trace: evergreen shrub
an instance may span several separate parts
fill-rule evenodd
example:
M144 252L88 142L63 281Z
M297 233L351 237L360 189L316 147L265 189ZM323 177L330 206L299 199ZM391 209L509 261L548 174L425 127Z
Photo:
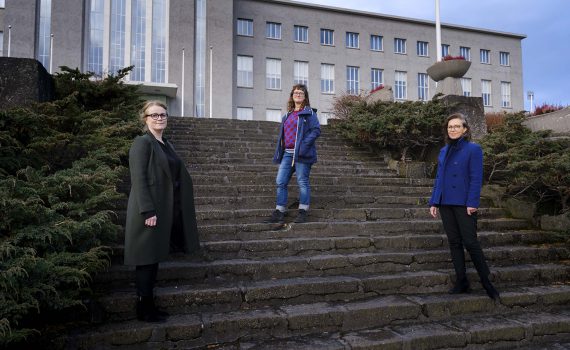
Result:
M125 175L130 143L139 130L137 112L140 102L136 87L125 85L121 81L131 68L122 69L115 75L96 81L92 75L62 66L62 72L54 76L57 99L50 102L0 112L0 347L28 347L46 340L46 335L62 326L64 319L78 321L86 309L85 302L91 293L90 284L94 275L106 269L110 262L110 245L114 243L120 229L113 210L124 197L115 187ZM42 343L43 348L48 347L47 343Z

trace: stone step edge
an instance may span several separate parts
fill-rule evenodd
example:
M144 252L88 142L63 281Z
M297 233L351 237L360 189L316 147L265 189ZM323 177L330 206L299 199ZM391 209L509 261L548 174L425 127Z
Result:
M391 274L371 274L367 276L356 276L300 277L250 282L203 283L194 285L156 286L155 291L157 305L171 311L192 300L197 300L190 305L199 309L217 306L223 309L237 309L250 308L255 305L287 304L301 303L309 299L318 299L319 301L358 300L394 294L403 295L424 295L432 293L444 293L453 286L454 272L448 268L432 271L406 272ZM534 282L551 284L564 283L566 277L570 275L570 266L550 264L527 264L514 267L497 267L493 269L492 280L500 291L517 289L519 291L527 287L520 287L530 279ZM120 288L111 291L99 300L106 312L112 314L133 314L135 306L134 288ZM484 294L483 289L478 282L477 272L471 268L467 272L472 284L473 293ZM567 292L570 299L570 285L567 285ZM526 280L522 278L514 279L526 275Z
M522 308L540 309L543 315L553 315L544 313L546 308L568 308L570 293L566 290L562 298L558 293L548 294L544 287L539 287L523 292L504 292L500 301L495 302L484 295L473 295L441 296L437 295L419 296L385 296L369 300L346 303L321 303L284 306L275 309L251 310L220 313L205 313L170 316L166 323L151 324L132 321L116 324L111 323L101 327L96 331L92 330L78 339L80 347L105 343L112 345L132 345L148 341L157 333L169 341L192 341L197 347L215 343L228 343L240 340L243 336L252 339L256 333L261 332L267 336L284 337L329 332L346 332L362 330L377 327L396 326L405 322L413 322L416 327L420 324L428 325L432 322L449 322L450 317L464 318L468 315L490 317L506 317L517 314L533 323L540 323L540 318L536 312L521 314ZM546 324L553 328L553 322L566 333L570 332L570 315L561 315L553 320L552 316Z

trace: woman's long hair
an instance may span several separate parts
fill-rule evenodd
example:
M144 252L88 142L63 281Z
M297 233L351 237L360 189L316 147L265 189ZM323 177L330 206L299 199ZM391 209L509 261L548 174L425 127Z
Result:
M301 109L303 109L307 106L310 106L309 94L306 85L302 84L297 84L292 87L289 98L287 104L287 112L291 112L295 110L295 103L293 99L293 94L295 90L302 90L304 93L304 100L302 104L301 105Z
M469 125L467 119L464 114L458 112L452 114L447 117L443 125L442 124L444 137L446 144L450 143L451 139L449 138L448 131L448 127L449 121L453 120L454 119L459 119L462 123L463 127L467 129L465 133L463 134L462 138L468 141L472 140L471 139L471 130Z
M167 111L167 107L166 106L163 102L156 100L149 100L144 103L142 107L139 111L139 118L141 122L143 125L143 132L147 132L148 131L148 127L146 124L146 118L147 118L146 114L148 109L153 106L159 106L163 108Z

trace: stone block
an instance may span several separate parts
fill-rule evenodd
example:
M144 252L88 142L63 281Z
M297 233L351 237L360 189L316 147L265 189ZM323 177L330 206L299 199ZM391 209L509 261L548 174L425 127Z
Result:
M544 215L540 217L540 223L541 229L545 230L556 231L564 231L562 232L570 231L570 214L564 214L562 215L554 216Z
M386 350L403 350L403 340L402 336L389 330L381 329L369 330L354 333L348 333L341 338L349 345L351 350L367 350L371 349Z
M419 316L421 311L419 306L402 298L393 296L388 297L359 302L350 303L345 306L347 312L344 316L342 327L344 331L374 327L386 325L398 320L414 320Z
M20 107L28 107L31 103L51 101L54 97L54 86L53 79L40 62L34 59L6 57L0 57L0 109L6 109Z
M508 211L513 218L524 219L530 221L532 220L534 215L536 211L536 204L528 202L514 198L509 198L505 200L504 199L503 204L504 208Z

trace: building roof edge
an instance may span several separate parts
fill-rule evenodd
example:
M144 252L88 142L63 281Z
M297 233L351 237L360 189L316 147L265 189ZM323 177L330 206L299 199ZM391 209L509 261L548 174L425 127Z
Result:
M392 15L378 13L332 6L317 4L307 3L295 0L252 0L266 3L268 2L272 3L304 7L330 11L332 12L347 13L364 16L380 18L390 20L402 21L407 22L435 26L435 21L432 21ZM442 27L452 29L457 29L492 34L506 36L521 39L525 39L528 35L481 28L445 23L441 23Z

